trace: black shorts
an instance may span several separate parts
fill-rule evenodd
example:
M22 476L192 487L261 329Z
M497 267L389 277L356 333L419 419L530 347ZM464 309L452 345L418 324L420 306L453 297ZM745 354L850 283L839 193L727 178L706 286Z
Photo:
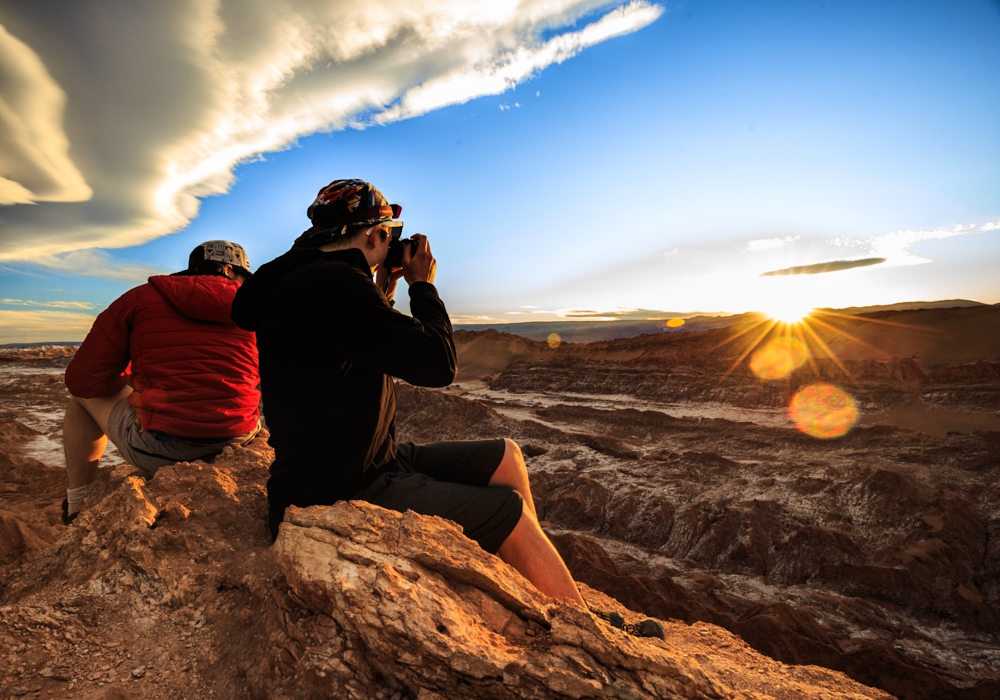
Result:
M495 554L513 530L521 516L523 504L520 494L508 487L488 487L489 482L502 460L506 445L503 439L480 441L448 441L420 445L404 443L398 445L396 459L380 469L384 472L369 487L352 498L401 512L412 510L420 514L444 517L459 524L467 537L474 540L485 550ZM272 532L276 535L279 519L271 515Z

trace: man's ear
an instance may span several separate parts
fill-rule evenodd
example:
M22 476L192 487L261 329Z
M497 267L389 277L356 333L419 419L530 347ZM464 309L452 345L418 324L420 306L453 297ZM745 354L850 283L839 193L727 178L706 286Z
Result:
M379 247L383 239L382 240L381 228L376 227L371 229L365 233L365 246L374 250Z

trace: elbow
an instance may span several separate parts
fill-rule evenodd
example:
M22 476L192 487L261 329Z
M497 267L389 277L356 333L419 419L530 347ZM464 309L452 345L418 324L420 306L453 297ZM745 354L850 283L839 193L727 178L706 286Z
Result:
M454 382L457 375L457 368L455 364L454 364L433 373L428 378L428 382L424 385L431 388L441 388L449 386Z
M457 363L453 355L431 365L434 369L430 369L427 373L423 385L430 388L441 388L449 386L455 381L457 374Z
M446 387L452 384L455 380L457 376L457 368L453 368L447 373L442 375L442 380L438 387L441 388Z
M125 375L102 381L86 375L85 371L74 371L72 363L67 368L64 377L64 382L71 396L77 398L96 398L114 395L123 388L126 383Z
M79 397L86 392L86 387L74 369L72 362L67 368L64 375L64 382L69 392L72 397Z

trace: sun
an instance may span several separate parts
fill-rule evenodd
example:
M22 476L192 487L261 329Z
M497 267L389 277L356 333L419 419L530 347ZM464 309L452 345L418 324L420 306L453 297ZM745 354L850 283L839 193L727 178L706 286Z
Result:
M777 300L768 305L763 311L768 316L775 320L789 325L799 323L813 311L813 307L793 298L789 299Z

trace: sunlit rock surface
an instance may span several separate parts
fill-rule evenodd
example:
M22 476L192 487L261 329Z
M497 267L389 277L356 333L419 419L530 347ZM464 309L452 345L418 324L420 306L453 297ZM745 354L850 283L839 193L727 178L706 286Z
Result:
M584 697L683 698L788 697L824 694L831 698L879 698L888 696L820 667L789 667L759 655L733 635L710 625L667 624L668 642L633 638L593 618L581 609L545 598L501 560L482 551L448 521L354 503L292 511L273 549L264 525L265 502L261 486L270 455L266 450L231 448L212 464L184 463L163 469L147 484L126 466L102 475L101 500L93 502L61 538L5 579L0 600L0 644L7 653L0 693L17 697L43 690L82 698L177 697L270 698L580 698ZM621 610L632 622L639 617L600 593L587 591L594 605Z
M819 668L782 666L753 652L739 639L712 625L667 624L667 641L631 638L575 606L545 598L508 565L478 548L452 522L408 512L400 515L359 501L291 511L275 546L275 556L295 597L314 613L331 617L341 632L327 645L305 647L300 664L303 687L335 689L334 697L352 695L352 685L370 684L375 677L390 678L418 698L583 698L588 697L665 698L796 697L888 697L878 691L845 681L844 677ZM340 661L345 646L366 651L354 668ZM618 608L633 622L639 617L607 598L591 593L595 605Z

